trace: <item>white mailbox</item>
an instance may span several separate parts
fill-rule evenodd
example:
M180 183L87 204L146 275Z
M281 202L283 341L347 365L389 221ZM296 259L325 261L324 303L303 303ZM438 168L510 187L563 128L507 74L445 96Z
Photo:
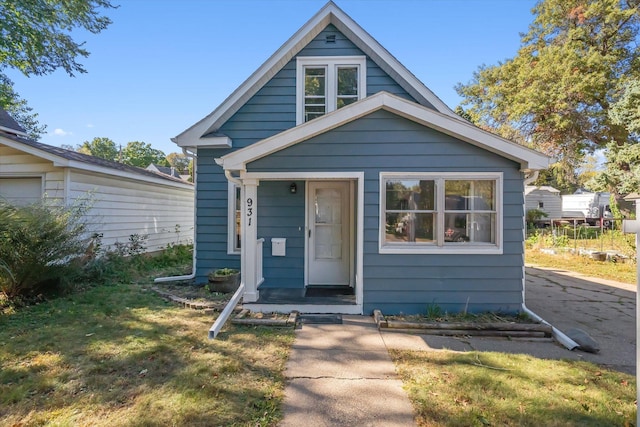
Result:
M271 239L272 249L272 256L285 256L286 254L286 238L273 238Z

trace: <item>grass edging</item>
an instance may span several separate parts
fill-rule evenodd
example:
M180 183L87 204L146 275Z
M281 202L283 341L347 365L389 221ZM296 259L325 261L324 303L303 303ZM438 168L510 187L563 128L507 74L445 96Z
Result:
M169 292L164 291L154 286L149 288L154 292L158 294L162 297L172 302L177 303L181 305L186 308L189 308L197 310L205 310L205 312L209 311L211 312L222 311L226 305L228 301L214 302L207 302L195 301L185 298L177 296Z
M387 319L379 309L375 309L373 313L374 318L379 330L386 330L398 332L409 332L433 335L462 335L479 336L502 337L525 338L537 338L552 339L552 327L541 323L521 323L499 322L484 323L466 322L420 322L403 320L403 321Z

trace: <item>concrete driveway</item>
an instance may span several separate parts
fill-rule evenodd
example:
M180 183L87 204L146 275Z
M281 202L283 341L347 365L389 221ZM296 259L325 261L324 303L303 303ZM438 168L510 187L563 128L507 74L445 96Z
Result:
M623 283L589 277L563 270L534 267L527 267L525 297L527 307L564 333L571 328L581 328L599 343L600 353L589 353L578 350L570 351L556 342L517 340L508 340L497 338L472 336L468 337L447 337L431 335L411 335L381 330L387 348L428 351L448 350L461 351L492 351L527 354L543 359L562 359L585 360L623 372L636 375L636 360L635 310L636 286Z
M578 351L567 352L567 358L586 360L624 372L636 374L636 285L627 284L603 279L592 278L564 270L535 267L526 267L525 300L527 307L563 332L573 328L579 328L585 331L600 344L600 352L595 354Z

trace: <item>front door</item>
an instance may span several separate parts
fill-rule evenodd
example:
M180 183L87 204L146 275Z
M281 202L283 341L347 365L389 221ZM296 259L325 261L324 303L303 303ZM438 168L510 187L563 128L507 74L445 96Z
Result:
M308 252L307 256L308 264L308 285L319 286L351 285L351 254L350 222L351 218L350 181L327 181L317 182L313 181L308 184L307 203L309 233L308 234Z

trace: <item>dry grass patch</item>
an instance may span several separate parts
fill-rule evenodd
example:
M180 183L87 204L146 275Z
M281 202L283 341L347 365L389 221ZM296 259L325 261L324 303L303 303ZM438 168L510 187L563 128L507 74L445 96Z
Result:
M3 425L118 426L141 425L153 426L180 425L273 425L280 417L279 409L284 387L283 369L293 337L292 331L253 327L228 326L214 342L207 339L207 332L215 318L200 311L179 308L139 285L124 284L109 286L98 286L76 295L26 308L16 313L0 316L0 417Z
M604 369L587 362L547 360L538 359L527 355L517 355L489 352L485 353L426 352L392 350L391 354L411 400L416 410L419 426L476 426L486 425L529 426L616 426L634 425L636 414L635 401L636 384L634 376Z
M637 280L636 263L631 260L624 262L597 261L585 256L576 255L568 252L553 255L543 253L533 249L527 249L526 254L526 263L545 267L569 270L583 274L588 276L602 278L631 284L635 284Z

